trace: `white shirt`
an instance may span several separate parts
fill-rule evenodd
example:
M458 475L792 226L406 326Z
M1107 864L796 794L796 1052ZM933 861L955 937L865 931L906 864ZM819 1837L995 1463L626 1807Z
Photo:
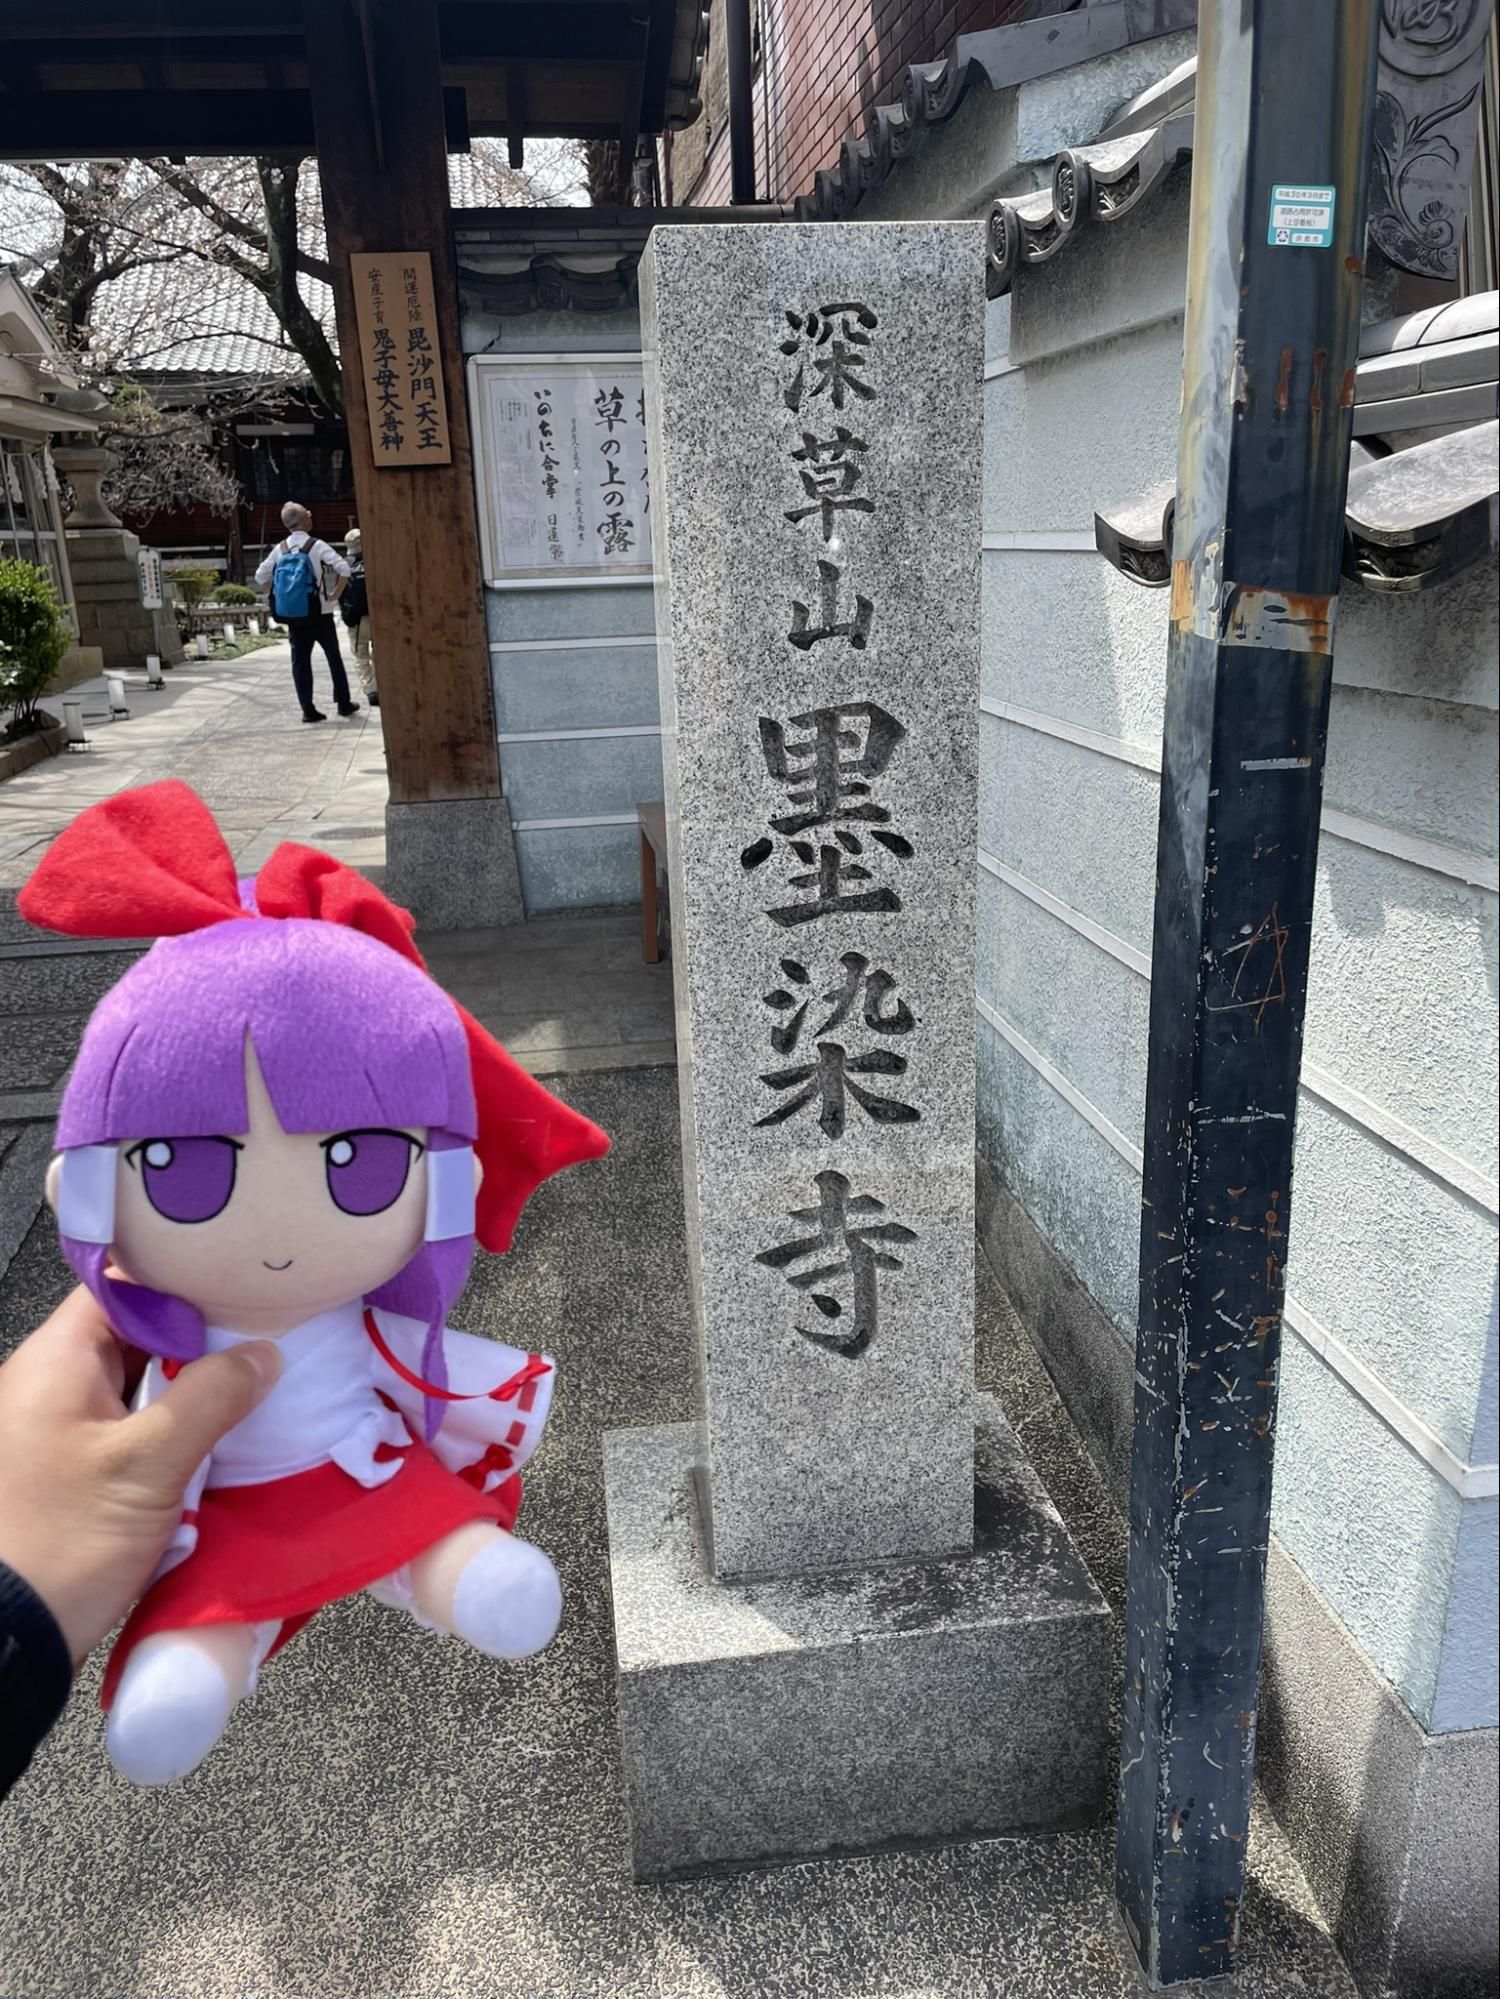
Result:
M318 573L321 609L325 614L335 610L335 600L331 594L330 575L348 579L352 573L346 560L327 543L299 529L289 534L269 552L255 572L256 587L264 589L270 584L278 555L286 548L294 549L308 543L308 553Z
M198 1467L185 1493L182 1514L156 1573L162 1575L189 1556L197 1543L198 1504L205 1487L246 1486L278 1480L332 1461L366 1489L382 1484L399 1472L404 1449L423 1435L426 1397L386 1364L365 1330L363 1306L357 1300L306 1322L278 1339L283 1371L261 1404L222 1437ZM447 1329L444 1344L448 1386L465 1400L445 1405L445 1421L429 1447L448 1470L469 1474L483 1465L482 1490L491 1492L531 1458L550 1412L555 1376L551 1365L517 1395L496 1401L490 1393L539 1358L505 1344ZM381 1310L374 1315L390 1352L409 1372L419 1372L427 1330L424 1323ZM134 1406L145 1406L163 1392L168 1377L160 1359L152 1358L142 1379ZM205 1353L220 1352L255 1336L206 1327ZM395 1447L377 1458L380 1445Z
M361 1306L356 1302L318 1316L278 1339L282 1362L281 1374L262 1402L214 1445L207 1477L208 1487L256 1484L289 1477L331 1460L365 1487L383 1483L399 1470L399 1459L376 1462L375 1448L382 1443L405 1448L412 1440L400 1413L383 1405L376 1392L377 1355L364 1329ZM205 1335L205 1352L222 1352L253 1337L208 1326Z

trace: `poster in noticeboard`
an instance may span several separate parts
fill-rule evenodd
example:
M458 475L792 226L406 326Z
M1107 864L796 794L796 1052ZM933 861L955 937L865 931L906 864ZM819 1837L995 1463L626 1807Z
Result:
M639 355L501 355L478 357L471 363L472 407L485 578L491 583L649 577L652 570L643 375Z

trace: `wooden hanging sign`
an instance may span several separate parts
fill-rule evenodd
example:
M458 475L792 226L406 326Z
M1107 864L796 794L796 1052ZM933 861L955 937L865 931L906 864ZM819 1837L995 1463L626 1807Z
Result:
M350 262L373 455L376 468L448 465L452 457L430 256L425 250L352 255Z

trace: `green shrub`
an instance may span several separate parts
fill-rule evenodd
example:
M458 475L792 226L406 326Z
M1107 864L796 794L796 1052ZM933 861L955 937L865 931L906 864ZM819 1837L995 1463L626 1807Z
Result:
M259 593L250 586L236 583L228 583L220 586L216 593L216 601L226 606L253 606L259 602Z
M172 571L171 579L180 600L191 608L214 593L218 587L219 579L216 572L208 570L189 570Z
M4 733L9 740L32 733L43 725L36 704L53 678L73 639L64 608L47 570L16 558L0 558L0 706L13 709L12 719Z

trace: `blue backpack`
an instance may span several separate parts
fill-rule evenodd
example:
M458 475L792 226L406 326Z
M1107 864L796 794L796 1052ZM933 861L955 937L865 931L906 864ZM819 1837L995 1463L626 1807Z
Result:
M318 576L310 555L312 544L310 539L296 549L284 544L277 556L272 576L271 595L272 614L281 623L315 616L321 606Z

